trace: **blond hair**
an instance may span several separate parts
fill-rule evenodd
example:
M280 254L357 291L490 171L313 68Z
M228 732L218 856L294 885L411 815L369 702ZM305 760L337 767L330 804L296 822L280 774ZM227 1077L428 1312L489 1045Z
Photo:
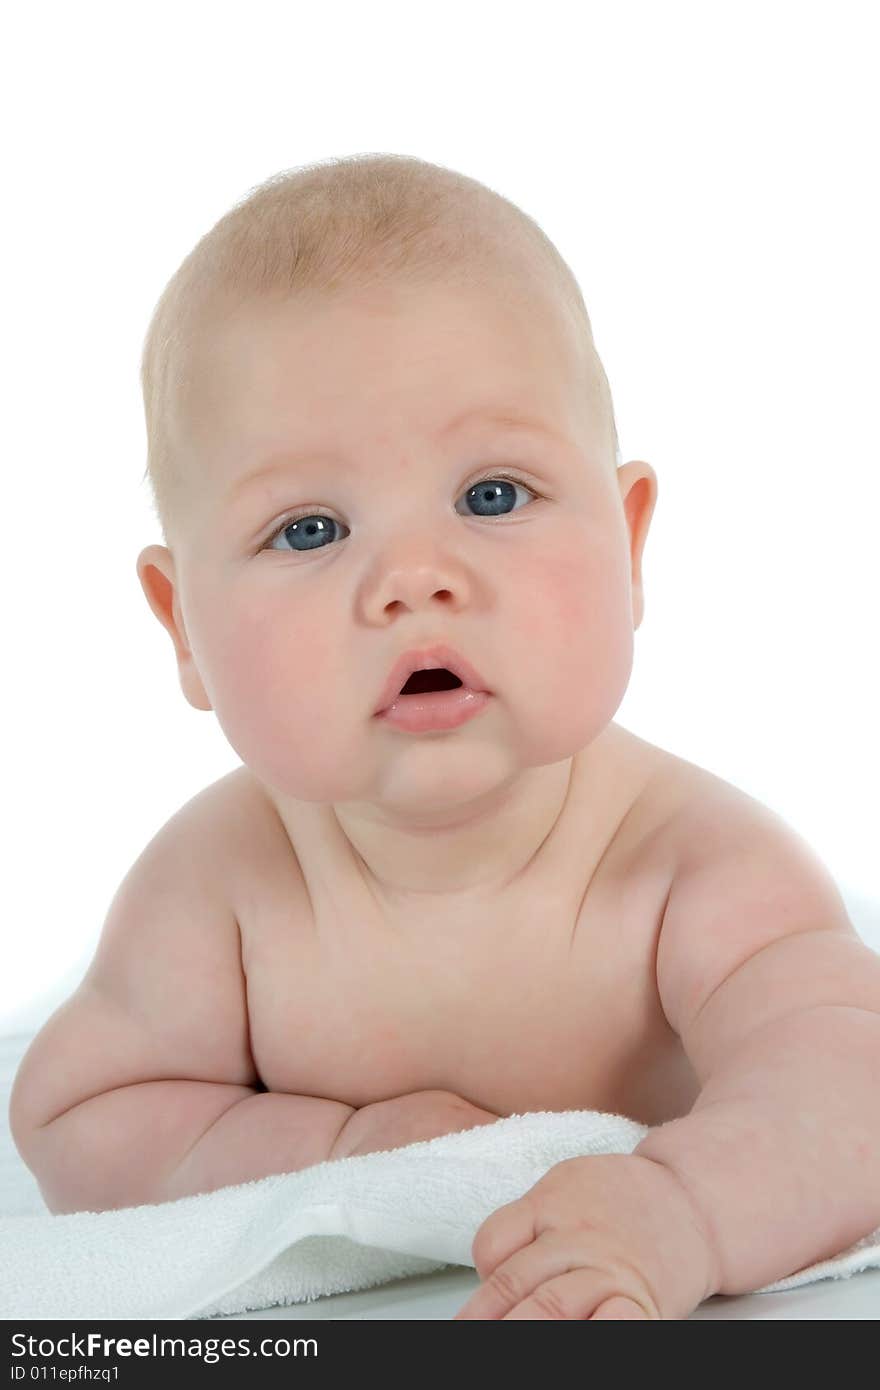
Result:
M202 237L168 282L153 312L143 344L141 374L147 437L147 464L142 481L149 479L155 512L167 544L182 482L177 427L194 373L199 333L219 314L247 300L312 291L325 294L391 279L415 284L442 281L472 282L490 271L495 281L511 274L513 283L550 281L574 320L578 336L592 348L592 329L582 294L570 267L535 221L510 201L473 178L417 158L390 154L365 154L322 161L278 173L251 190ZM607 379L593 349L616 448L617 436Z

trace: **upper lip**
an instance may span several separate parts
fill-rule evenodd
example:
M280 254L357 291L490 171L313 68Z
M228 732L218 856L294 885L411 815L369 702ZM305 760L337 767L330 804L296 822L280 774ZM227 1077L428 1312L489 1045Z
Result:
M486 684L479 672L452 648L443 644L434 644L408 651L396 661L385 684L375 713L380 714L392 704L413 672L424 669L435 669L446 668L459 678L464 686L476 691L486 691Z

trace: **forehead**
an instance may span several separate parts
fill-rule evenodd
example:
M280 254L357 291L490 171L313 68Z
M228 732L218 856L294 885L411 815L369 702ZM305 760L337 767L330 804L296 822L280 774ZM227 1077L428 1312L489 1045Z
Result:
M599 435L601 404L584 347L566 310L549 294L541 295L510 283L491 287L385 285L331 296L299 293L296 297L242 304L211 324L197 345L185 429L197 455L209 456L212 478L225 488L278 450L357 452L373 443L438 436L447 426L478 430L495 419L531 418L568 434Z

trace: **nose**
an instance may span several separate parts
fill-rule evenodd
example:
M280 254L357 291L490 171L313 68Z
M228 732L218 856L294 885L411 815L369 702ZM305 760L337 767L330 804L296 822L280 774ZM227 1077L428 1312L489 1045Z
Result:
M382 582L373 607L377 615L395 611L403 607L414 612L422 610L436 602L445 606L453 606L455 602L456 587L452 585L436 566L422 565L416 568L404 570L397 569L394 573L386 576Z
M375 622L403 608L416 612L438 605L455 609L467 604L470 596L470 583L463 567L449 554L427 553L423 543L402 553L399 549L383 563L366 601L367 615Z

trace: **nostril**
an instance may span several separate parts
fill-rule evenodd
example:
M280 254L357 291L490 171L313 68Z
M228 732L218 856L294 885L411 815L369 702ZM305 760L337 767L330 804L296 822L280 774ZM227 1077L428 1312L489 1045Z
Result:
M447 690L462 686L462 681L446 668L429 670L420 670L412 673L401 690L400 694L418 694L436 690Z

